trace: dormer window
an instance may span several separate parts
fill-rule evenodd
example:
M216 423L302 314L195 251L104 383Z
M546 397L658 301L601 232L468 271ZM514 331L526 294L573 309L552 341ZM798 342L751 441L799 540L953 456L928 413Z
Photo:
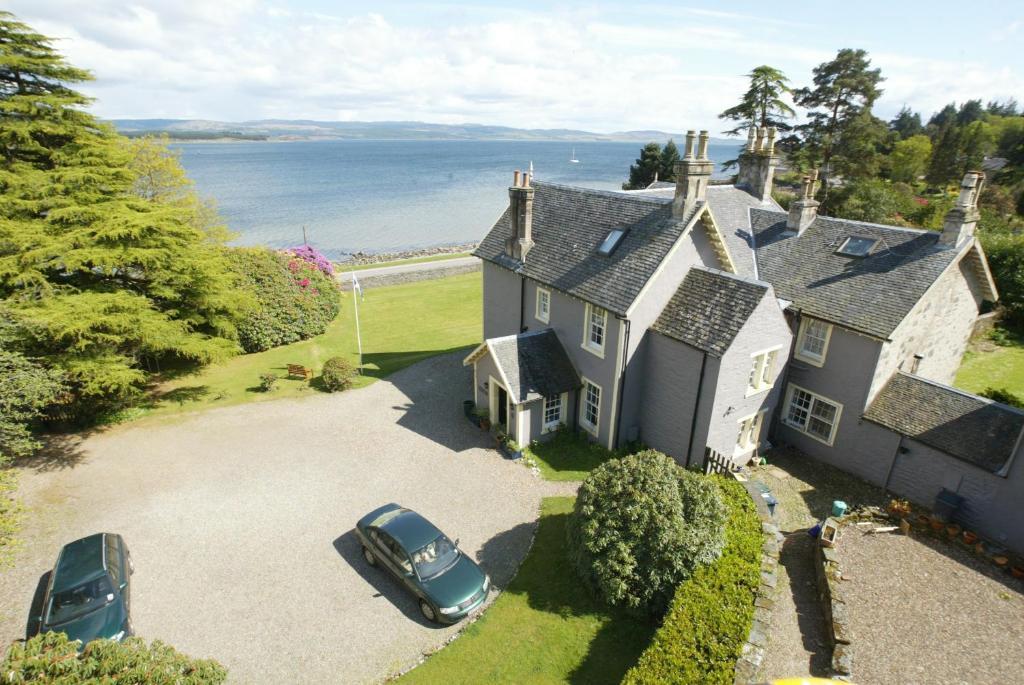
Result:
M869 255L871 251L878 241L875 239L857 236L849 236L844 241L837 251L838 254L854 257L865 257Z
M608 256L617 248L626 232L625 229L616 228L611 230L598 248L598 254L604 256Z

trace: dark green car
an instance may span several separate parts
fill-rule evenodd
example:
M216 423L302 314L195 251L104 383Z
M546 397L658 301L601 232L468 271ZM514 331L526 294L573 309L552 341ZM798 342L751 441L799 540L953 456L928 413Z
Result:
M93 639L108 639L119 641L132 634L130 615L130 578L134 570L128 550L120 534L98 533L67 544L61 551L47 586L39 619L40 632L64 632L70 640L80 640L80 650Z
M390 572L418 598L420 610L429 621L442 623L456 623L483 604L488 594L490 579L476 563L458 549L457 545L426 519L415 512L392 503L374 510L358 521L355 531L361 543L364 557L369 564L383 567Z

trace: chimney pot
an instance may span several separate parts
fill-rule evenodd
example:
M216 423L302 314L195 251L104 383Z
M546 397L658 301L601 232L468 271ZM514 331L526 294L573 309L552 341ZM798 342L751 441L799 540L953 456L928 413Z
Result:
M982 171L968 171L964 176L961 182L961 189L955 206L946 214L939 244L954 247L958 246L963 239L972 237L980 216L977 206L980 193L984 184L985 176Z
M699 137L699 147L697 156L698 160L707 160L707 151L709 135L707 130L701 130Z
M514 174L514 178L513 187L519 187L520 185L520 172L519 170L515 170Z
M688 130L686 136L684 159L692 159L695 157L694 152L695 147L694 142L696 134L695 130Z
M748 136L746 146L746 151L750 152L754 151L755 141L755 126L748 127Z
M777 131L776 127L769 127L767 134L767 150L768 154L774 154L775 139Z

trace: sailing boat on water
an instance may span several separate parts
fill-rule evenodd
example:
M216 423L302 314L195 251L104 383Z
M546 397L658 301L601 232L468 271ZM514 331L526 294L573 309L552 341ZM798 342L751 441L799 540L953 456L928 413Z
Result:
M576 157L575 153L575 149L573 146L570 160L570 163L576 164L580 162L579 161Z

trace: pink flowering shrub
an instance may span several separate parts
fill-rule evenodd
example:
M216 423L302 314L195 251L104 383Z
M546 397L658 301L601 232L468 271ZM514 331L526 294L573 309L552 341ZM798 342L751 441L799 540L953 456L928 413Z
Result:
M308 245L290 248L288 252L296 257L313 266L327 276L332 277L334 274L334 268L332 263L321 253L313 247Z

